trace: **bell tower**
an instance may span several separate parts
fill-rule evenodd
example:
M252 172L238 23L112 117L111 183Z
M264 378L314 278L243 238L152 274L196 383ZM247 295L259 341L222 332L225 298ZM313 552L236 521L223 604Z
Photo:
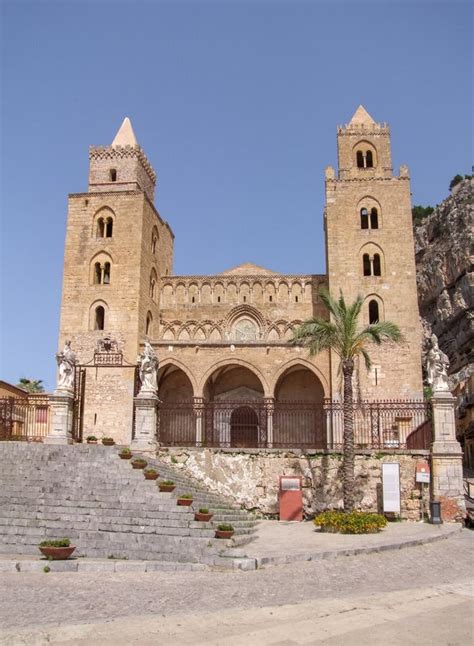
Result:
M169 226L160 216L154 204L156 175L144 152L137 142L130 120L126 117L110 146L89 147L90 161L88 191L69 195L68 217L66 234L59 346L70 339L80 364L91 363L98 345L105 336L113 339L126 362L135 364L139 348L145 337L152 339L159 322L161 276L171 273L173 256L173 234ZM83 435L110 436L120 442L127 443L131 440L133 400L133 370L117 368L87 369L84 400Z
M398 177L393 174L391 156L390 131L388 125L376 123L363 106L359 106L349 123L337 128L338 160L338 173L331 166L326 169L326 196L325 219L327 270L330 294L337 299L341 289L347 302L351 302L360 294L365 299L360 323L365 325L381 320L390 320L400 326L405 341L400 345L384 344L383 348L373 346L368 348L373 365L369 374L361 364L358 371L359 396L364 399L422 398L421 345L421 333L417 300L414 243L412 225L410 184L408 168L401 165ZM337 357L332 358L332 393L337 396L341 391Z

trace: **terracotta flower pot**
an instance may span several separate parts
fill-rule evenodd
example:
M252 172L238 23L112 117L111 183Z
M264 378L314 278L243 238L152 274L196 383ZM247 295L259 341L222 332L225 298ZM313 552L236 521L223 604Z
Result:
M216 530L215 533L215 537L221 539L229 539L233 536L234 532L233 530L228 531L220 530Z
M213 515L212 513L207 513L207 514L196 512L194 517L195 521L205 522L209 522L211 519Z
M144 473L145 479L148 480L155 480L158 478L159 474L157 473Z
M189 506L192 504L193 500L194 499L184 498L179 498L178 496L177 503L180 506Z
M160 484L159 487L160 492L171 492L175 489L175 485L164 485Z
M115 445L115 441L113 440L102 440L102 444L105 446L111 446Z
M132 465L133 469L144 469L147 465L147 463L145 462L132 462Z
M53 560L64 560L70 557L76 548L76 546L70 546L68 547L39 547L40 551L44 556Z
M132 458L132 454L131 453L129 454L119 454L120 459L127 460L128 460Z
M87 444L93 444L97 445L98 441L96 440L86 440Z

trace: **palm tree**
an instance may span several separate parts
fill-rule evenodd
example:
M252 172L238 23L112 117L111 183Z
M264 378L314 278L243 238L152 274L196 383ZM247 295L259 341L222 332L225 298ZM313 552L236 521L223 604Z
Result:
M44 388L42 380L31 380L25 377L21 377L17 386L25 390L30 393L39 393L44 392Z
M368 371L371 366L371 360L366 347L371 342L380 345L385 341L401 342L402 337L399 327L391 321L375 322L359 330L358 321L363 305L363 298L359 295L352 304L347 305L341 292L338 300L333 299L327 290L321 290L318 294L329 311L331 320L313 318L303 322L294 332L292 343L307 346L311 356L325 350L333 350L340 358L343 380L343 492L344 511L349 512L354 509L354 485L355 481L354 468L354 427L353 386L352 381L356 358L362 356Z

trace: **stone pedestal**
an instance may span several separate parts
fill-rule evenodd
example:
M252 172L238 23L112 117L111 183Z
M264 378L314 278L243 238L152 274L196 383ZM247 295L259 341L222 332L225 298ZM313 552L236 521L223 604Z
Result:
M466 510L464 496L462 457L461 445L456 441L455 422L455 398L447 391L435 391L432 400L434 441L431 448L432 470L432 499L441 502L442 519L446 521L461 520L465 517Z
M52 422L50 432L43 442L49 444L73 444L72 431L73 411L74 395L72 391L65 389L58 389L49 398L52 414Z
M157 411L159 400L156 394L150 393L141 393L134 398L135 414L135 434L131 444L132 450L143 452L155 452L157 448L156 431Z

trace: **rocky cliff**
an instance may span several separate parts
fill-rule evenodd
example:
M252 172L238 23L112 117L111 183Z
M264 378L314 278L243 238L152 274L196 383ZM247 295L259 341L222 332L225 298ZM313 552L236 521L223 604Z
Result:
M431 329L438 337L440 347L450 358L450 372L455 380L460 370L474 364L474 302L473 241L474 219L473 192L474 179L465 179L452 189L451 195L435 208L434 212L415 228L415 246L419 307L426 333Z

